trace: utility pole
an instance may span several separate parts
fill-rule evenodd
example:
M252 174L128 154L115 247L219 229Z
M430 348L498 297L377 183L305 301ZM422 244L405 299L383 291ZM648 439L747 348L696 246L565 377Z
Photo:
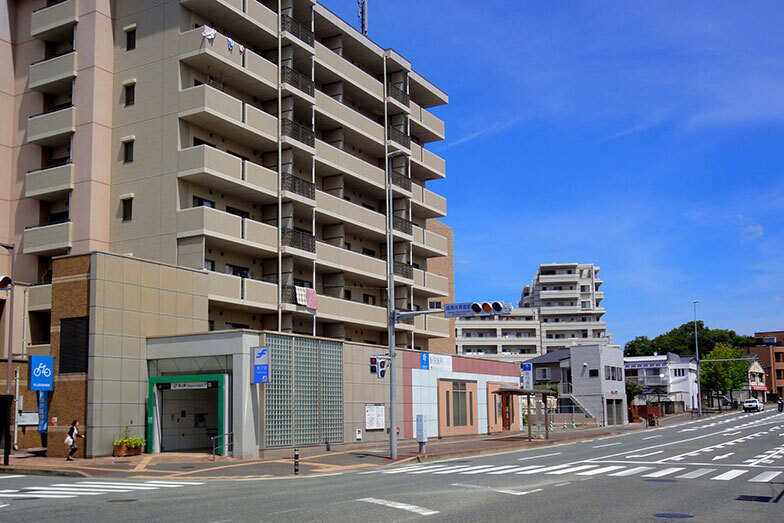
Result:
M13 358L13 334L14 320L13 316L14 310L14 287L13 280L15 277L14 270L14 266L16 255L16 244L10 244L0 243L0 247L4 248L8 253L11 259L10 266L9 298L8 303L9 312L8 317L9 324L8 331L7 366L6 385L6 394L11 395L12 368Z
M700 368L699 352L698 341L698 335L696 310L696 306L699 300L693 300L694 319L695 353L696 357L697 379L697 394L698 414L701 418L702 414L701 393Z

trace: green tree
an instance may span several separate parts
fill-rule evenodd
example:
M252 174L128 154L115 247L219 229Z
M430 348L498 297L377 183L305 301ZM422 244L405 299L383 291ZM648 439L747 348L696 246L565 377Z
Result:
M667 332L656 337L651 340L644 336L639 336L625 344L625 356L642 356L651 355L655 352L662 355L671 352L685 356L694 355L695 344L694 339L694 322L687 322ZM739 348L754 345L755 341L753 337L738 335L734 330L720 329L708 329L702 321L697 321L697 328L700 352L704 354L710 353L719 342L734 348Z
M641 385L634 380L627 379L625 383L626 386L627 404L631 405L631 403L636 396L642 393L643 389Z
M739 389L745 384L750 363L746 360L732 361L721 361L711 362L711 360L741 358L745 355L742 350L725 343L719 343L706 355L701 360L701 387L705 391L731 393L735 389Z
M655 350L653 343L647 336L639 336L629 341L625 344L624 351L625 356L644 356L653 354Z

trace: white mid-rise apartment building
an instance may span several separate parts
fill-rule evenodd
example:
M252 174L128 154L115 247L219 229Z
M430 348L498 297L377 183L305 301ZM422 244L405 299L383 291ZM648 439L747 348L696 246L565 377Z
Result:
M648 403L655 403L663 406L667 414L682 412L691 409L696 409L698 405L699 388L697 382L697 366L693 357L682 357L671 352L665 355L656 355L624 358L626 378L637 382L643 389L642 393L635 398L634 404L641 405Z
M461 354L522 362L550 351L582 344L612 344L612 335L606 334L606 322L600 320L605 311L600 305L603 295L599 288L603 281L598 278L599 267L591 264L565 263L541 264L532 283L523 289L520 301L510 315L458 318L456 322L456 352Z

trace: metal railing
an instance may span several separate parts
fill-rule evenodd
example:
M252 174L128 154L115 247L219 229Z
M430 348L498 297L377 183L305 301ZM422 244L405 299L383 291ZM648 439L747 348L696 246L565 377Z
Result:
M315 199L315 184L289 173L282 173L281 185L281 189L285 191L289 191L308 198L311 199Z
M233 451L233 432L228 432L223 434L211 437L212 443L212 461L215 461L216 451L218 449L226 447L231 447ZM217 443L217 439L227 437L231 435L231 442L224 444L223 440L219 446Z
M393 216L393 229L406 234L412 234L412 222L401 217L397 216Z
M314 82L298 71L297 71L290 67L284 65L281 69L281 77L283 83L287 83L293 86L311 96L314 96Z
M396 261L394 261L393 267L395 275L406 278L411 279L413 278L413 266L407 263Z
M315 253L315 236L309 233L289 228L281 228L281 241L283 245L296 248L310 252Z
M297 303L296 296L296 287L292 285L287 285L285 284L281 286L281 303L295 304Z
M388 95L392 98L398 101L404 105L408 106L410 102L410 98L408 94L402 89L392 84L388 84Z
M305 25L286 14L281 14L281 29L290 33L309 45L314 46L314 33Z
M388 135L390 139L394 141L407 148L411 147L410 146L410 136L406 134L402 131L391 126L388 130Z
M315 145L315 136L312 130L290 119L282 118L281 121L282 126L281 130L283 135L288 136L312 147Z
M412 183L410 178L402 174L393 171L390 172L390 176L392 184L404 189L405 190L410 191L412 187Z

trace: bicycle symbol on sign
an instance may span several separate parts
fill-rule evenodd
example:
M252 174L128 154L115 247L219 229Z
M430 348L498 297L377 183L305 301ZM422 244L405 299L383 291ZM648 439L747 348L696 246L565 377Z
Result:
M44 363L40 363L33 371L33 375L36 377L43 375L45 377L50 377L52 373L52 370L45 365Z

